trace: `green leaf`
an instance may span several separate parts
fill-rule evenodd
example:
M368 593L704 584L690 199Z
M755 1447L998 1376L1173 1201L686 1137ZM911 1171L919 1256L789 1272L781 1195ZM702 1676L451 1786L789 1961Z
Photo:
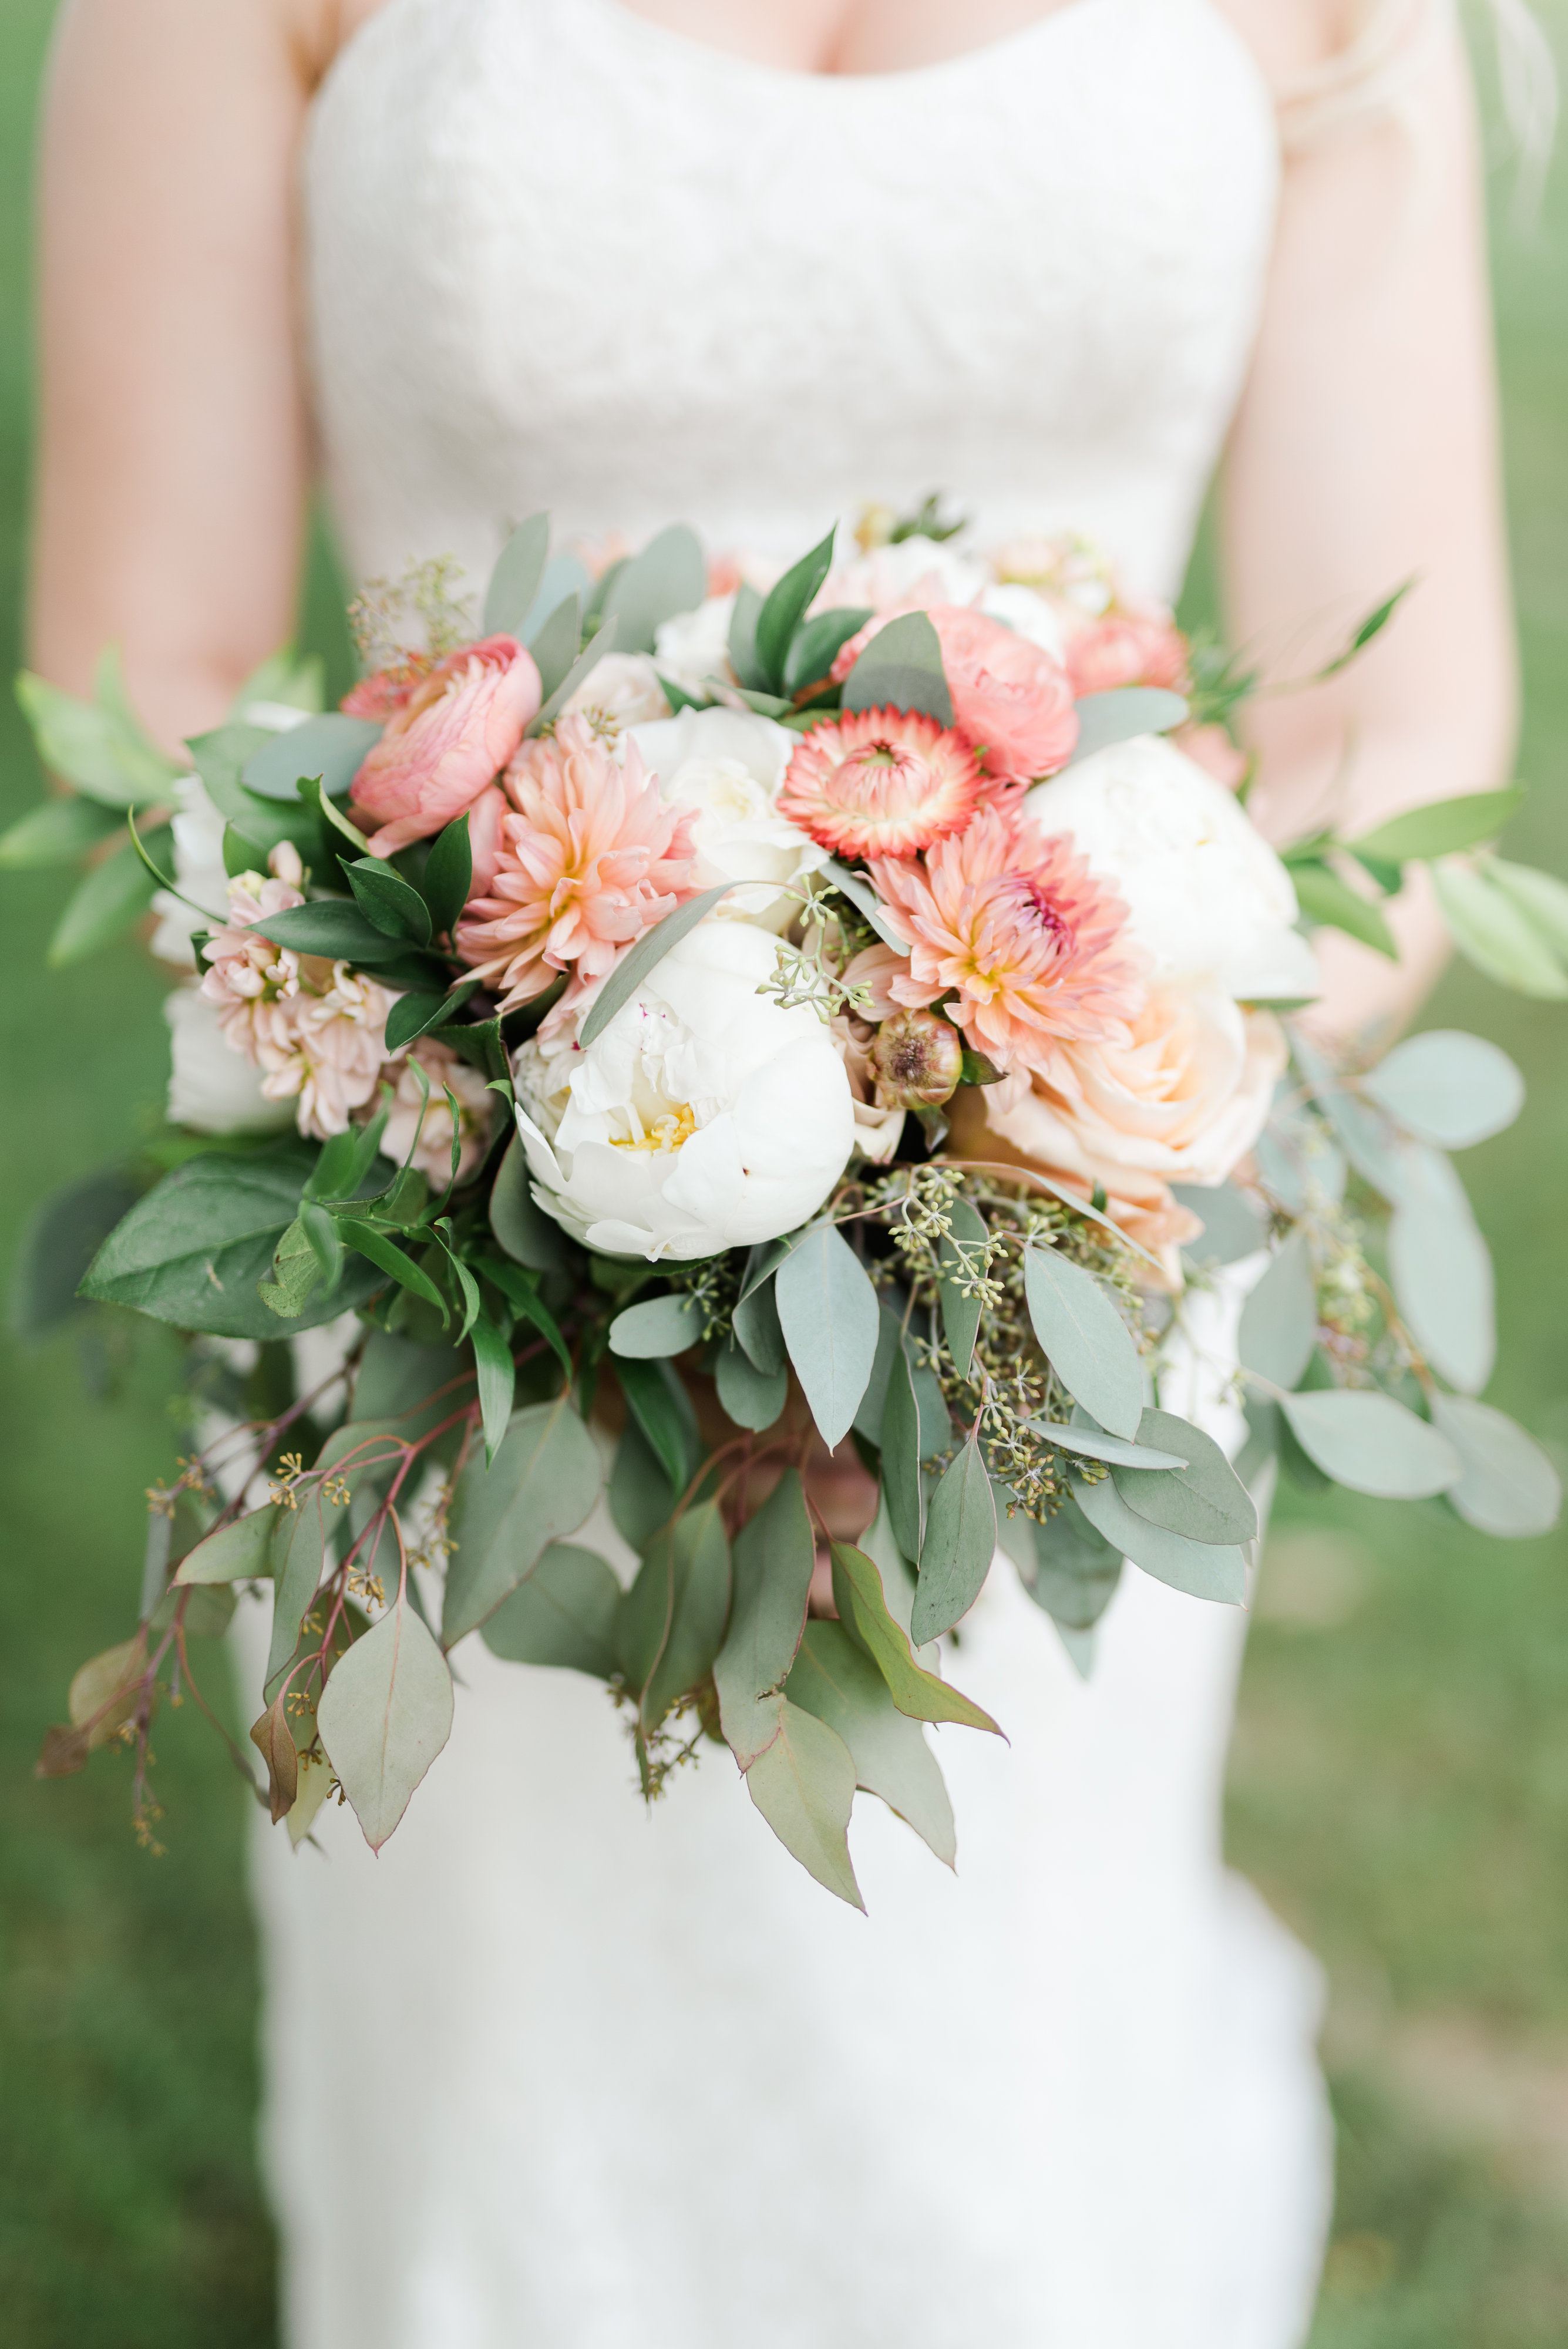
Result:
M552 555L545 564L534 600L524 623L523 640L536 657L535 643L545 624L553 618L567 597L576 597L580 614L586 616L596 596L596 584L584 563L574 554L564 552ZM582 621L579 617L578 631L580 636Z
M463 980L445 997L418 993L401 995L393 1004L386 1023L385 1039L388 1054L400 1053L421 1037L452 1020L480 986L478 979Z
M741 1347L731 1339L720 1350L715 1368L715 1383L720 1404L732 1423L755 1433L764 1432L777 1423L788 1397L788 1371L783 1367L774 1373L759 1371Z
M302 1314L321 1277L321 1256L301 1216L296 1216L278 1239L267 1278L257 1284L257 1294L272 1314L289 1320Z
M617 649L632 653L652 653L657 628L667 619L696 609L706 599L707 567L700 540L687 525L677 523L666 527L618 570L603 599L602 609L607 619L618 623Z
M550 529L549 515L542 511L528 517L512 532L497 561L487 585L482 625L483 636L508 634L521 642L537 595L548 555Z
M328 1757L372 1850L379 1850L398 1825L413 1793L450 1736L453 1709L452 1679L444 1656L411 1605L400 1597L335 1666L320 1699L317 1721Z
M1377 1392L1326 1390L1293 1394L1280 1405L1290 1427L1306 1454L1329 1478L1354 1490L1388 1498L1417 1498L1446 1491L1458 1482L1464 1469L1459 1454L1448 1439L1393 1398Z
M790 1468L736 1536L732 1555L733 1597L728 1632L712 1666L723 1734L744 1771L779 1732L778 1713L761 1702L782 1685L795 1659L804 1631L815 1552L799 1474Z
M469 813L465 811L450 823L434 840L424 867L421 888L435 935L450 935L461 916L472 887L472 866Z
M326 1545L325 1505L319 1489L304 1495L294 1510L279 1505L271 1548L274 1586L274 1609L264 1695L268 1703L275 1698L302 1636L303 1620L316 1596L324 1569Z
M123 934L144 915L157 886L130 840L87 873L68 901L46 953L49 967L57 969L76 962ZM148 837L147 849L157 859L168 858L172 847L172 833L162 825Z
M1388 1232L1389 1270L1399 1312L1431 1366L1464 1394L1480 1393L1490 1379L1496 1357L1494 1285L1490 1255L1456 1177L1449 1184L1425 1195L1411 1195L1396 1206Z
M758 662L755 643L756 624L763 606L763 599L755 589L743 581L737 589L728 635L728 650L731 666L742 688L755 690L766 684Z
M577 658L581 640L582 611L580 595L571 592L561 600L539 627L529 648L539 670L542 690L546 698L557 691Z
M266 657L244 680L234 698L234 708L241 711L256 703L275 702L315 715L323 709L325 690L324 663L318 655L300 657L291 644Z
M328 799L345 795L365 759L385 731L380 722L350 717L335 711L310 718L302 724L280 732L268 732L265 740L245 760L240 776L244 788L265 799L286 802L296 800L300 781L314 779Z
M607 1682L616 1671L615 1627L623 1592L613 1570L599 1554L575 1544L553 1543L545 1550L529 1574L481 1627L482 1640L495 1654L509 1661L574 1670Z
M1311 926L1334 926L1394 961L1399 960L1399 948L1386 917L1376 905L1357 893L1326 864L1318 859L1292 863L1291 874L1300 908Z
M753 1802L783 1844L820 1884L853 1907L865 1909L848 1853L846 1832L854 1798L857 1771L848 1749L834 1729L780 1693L771 1701L778 1719L778 1732L745 1775L745 1783Z
M785 685L785 665L793 639L831 567L836 533L835 525L815 547L783 575L765 598L757 616L754 635L754 659L765 687L790 696Z
M782 691L792 698L805 688L826 678L843 645L874 616L868 607L841 607L826 610L804 624L790 644L783 670Z
M338 1233L343 1245L359 1255L389 1278L435 1308L446 1317L447 1302L427 1273L394 1241L367 1223L347 1216L338 1216Z
M1031 1597L1062 1630L1082 1634L1091 1631L1100 1620L1116 1592L1124 1569L1123 1555L1091 1526L1070 1494L1048 1524L1033 1526L1033 1571L1023 1578Z
M668 1522L680 1495L634 1418L627 1423L618 1446L606 1496L612 1523L639 1556L644 1555L655 1534ZM694 1426L690 1443L693 1456L697 1449ZM687 1478L681 1477L679 1489L683 1490Z
M1361 1081L1364 1092L1407 1129L1439 1149L1469 1147L1506 1129L1516 1118L1524 1101L1524 1081L1513 1061L1495 1045L1478 1037L1453 1030L1433 1030L1406 1039Z
M1484 869L1488 879L1521 912L1539 939L1561 961L1568 965L1568 884L1552 874L1491 856L1486 860Z
M618 1361L617 1375L632 1413L669 1479L674 1495L681 1493L694 1470L690 1444L690 1409L681 1392L678 1376L667 1361L624 1358Z
M633 996L652 969L718 903L735 884L726 882L692 897L653 926L622 957L600 989L583 1023L579 1035L579 1047L586 1050L598 1037L617 1013Z
M942 665L940 639L928 614L919 611L904 614L887 623L867 644L843 683L842 707L854 712L881 708L928 714L945 729L954 725L952 701Z
M1227 1264L1261 1250L1268 1244L1268 1221L1233 1183L1212 1186L1172 1185L1178 1203L1201 1219L1204 1227L1200 1237L1184 1244L1183 1253L1190 1262Z
M251 926L262 935L296 952L369 966L387 964L394 948L387 934L368 919L358 905L339 899L323 899L264 916Z
M468 1401L468 1368L456 1348L445 1346L424 1346L379 1330L369 1331L355 1381L352 1419L357 1423L381 1421L410 1442L424 1436Z
M569 1380L575 1367L566 1340L554 1316L539 1296L536 1277L517 1266L507 1264L485 1252L476 1259L478 1268L506 1297L521 1317L528 1320L551 1347Z
M1032 1246L1024 1250L1025 1297L1035 1336L1062 1383L1100 1426L1114 1433L1136 1440L1143 1407L1143 1371L1137 1347L1125 1321L1096 1278L1054 1250Z
M539 1273L561 1268L568 1260L568 1247L563 1229L539 1208L532 1196L531 1181L525 1154L515 1137L507 1147L493 1185L489 1206L490 1226L503 1249L518 1262Z
M649 1359L676 1356L701 1342L702 1332L701 1309L688 1292L644 1299L622 1310L610 1324L608 1337L610 1350L619 1358Z
M344 1201L353 1198L369 1174L377 1156L389 1113L383 1107L365 1127L350 1127L331 1138L323 1147L303 1195L306 1199Z
M139 1201L139 1187L119 1169L108 1169L52 1192L38 1205L24 1230L13 1266L9 1319L11 1330L22 1339L39 1339L88 1310L78 1292L99 1248Z
M1079 721L1079 737L1066 765L1070 767L1123 740L1168 732L1184 722L1189 714L1188 702L1180 695L1160 688L1131 686L1084 697L1075 704Z
M152 746L138 727L132 730L111 709L76 699L31 672L23 671L16 682L16 698L31 729L40 761L79 792L107 806L120 809L167 800L170 786L181 771Z
M1496 837L1525 796L1523 785L1514 785L1506 789L1445 799L1401 813L1347 844L1353 853L1397 863L1445 857Z
M554 720L566 702L590 674L600 659L618 646L618 623L612 618L600 627L551 694L546 697L539 711L525 730L528 737L536 737ZM623 642L618 648L626 649Z
M1245 1595L1245 1562L1240 1547L1199 1543L1142 1517L1124 1502L1110 1478L1093 1485L1079 1483L1073 1496L1084 1516L1115 1549L1149 1574L1194 1598L1223 1604L1241 1604Z
M454 1547L448 1570L442 1618L442 1642L449 1649L487 1618L520 1582L549 1544L580 1528L595 1505L600 1487L600 1460L593 1437L566 1396L533 1405L515 1413L491 1466L472 1454L456 1482L449 1519Z
M913 1719L950 1721L1001 1734L996 1723L977 1705L919 1663L911 1652L909 1638L890 1611L879 1569L865 1551L851 1544L835 1542L831 1547L834 1600L839 1619L877 1665L898 1709Z
M229 1337L268 1339L279 1336L277 1320L256 1294L284 1232L295 1220L303 1186L313 1170L314 1153L287 1143L252 1154L215 1153L187 1161L142 1197L99 1249L82 1284L82 1295L123 1305L185 1330ZM371 1276L351 1267L335 1297L317 1297L294 1324L296 1330L312 1327L361 1303L379 1283Z
M885 907L867 880L846 868L838 860L828 857L818 869L821 875L852 904L883 941L900 953L908 952L908 944L889 920Z
M278 1506L269 1504L227 1524L198 1543L180 1562L173 1581L181 1585L226 1584L239 1579L268 1578L272 1573L271 1547L275 1531L285 1514Z
M1344 650L1317 672L1311 681L1316 683L1327 681L1345 669L1386 626L1405 598L1417 583L1412 578L1406 581L1374 608L1359 625Z
M883 1340L892 1330L892 1342L883 1407L875 1440L880 1445L882 1492L894 1537L905 1558L919 1559L925 1537L925 1505L920 1469L921 1452L919 1413L909 1348L892 1314L882 1312L880 1328Z
M35 870L73 864L120 826L119 813L87 797L61 794L36 808L0 836L0 870Z
M932 1497L924 1543L919 1554L919 1574L911 1616L911 1637L921 1645L949 1630L971 1607L989 1573L997 1546L996 1511L990 1477L978 1443L979 1420L972 1433L941 1476Z
M1080 1456L1146 1470L1181 1469L1188 1464L1186 1457L1173 1452L1111 1435L1091 1426L1058 1423L1040 1418L1026 1423L1032 1431L1058 1449Z
M430 945L432 931L430 911L420 894L383 860L369 857L345 864L344 872L360 912L381 936L421 947Z
M1306 1231L1298 1229L1282 1245L1243 1305L1238 1340L1239 1360L1244 1368L1256 1372L1276 1387L1289 1392L1298 1384L1316 1343L1318 1311L1310 1246Z
M1152 1471L1118 1464L1111 1472L1119 1497L1137 1514L1187 1538L1207 1545L1245 1544L1256 1538L1259 1529L1256 1506L1220 1446L1204 1432L1180 1417L1160 1409L1147 1409L1140 1423L1140 1442L1169 1451L1179 1447L1189 1456L1185 1469Z
M945 1342L961 1376L968 1380L981 1312L981 1300L978 1295L963 1296L955 1277L962 1268L958 1246L945 1237L939 1244L939 1257L944 1272L940 1286L940 1308ZM954 1238L963 1248L980 1251L982 1264L990 1233L983 1218L971 1201L961 1196L950 1201L948 1211Z
M732 1599L730 1550L717 1499L697 1504L653 1538L639 1573L622 1601L617 1620L617 1659L628 1688L639 1693L639 1728L645 1740L676 1704L708 1677L723 1640Z
M800 1654L784 1691L790 1702L821 1720L843 1740L852 1757L857 1785L881 1798L918 1833L939 1858L950 1867L956 1857L956 1837L951 1808L940 1769L919 1723L899 1713L874 1664L838 1623L817 1621L806 1625Z
M779 1268L774 1283L777 1309L790 1358L819 1432L830 1451L836 1447L849 1430L870 1378L877 1345L878 1310L876 1292L859 1259L832 1223L813 1226Z
M1447 1499L1467 1523L1483 1532L1502 1538L1530 1538L1549 1533L1558 1523L1562 1497L1561 1484L1552 1462L1523 1429L1495 1408L1472 1399L1437 1393L1430 1399L1434 1423L1463 1464L1460 1478L1448 1489Z
M470 1334L474 1354L487 1464L493 1463L507 1430L514 1401L515 1368L509 1341L482 1313L475 1320Z

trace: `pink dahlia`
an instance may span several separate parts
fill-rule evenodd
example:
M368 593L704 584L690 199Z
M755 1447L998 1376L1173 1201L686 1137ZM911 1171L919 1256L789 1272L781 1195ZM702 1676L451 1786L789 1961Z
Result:
M926 715L883 709L846 713L810 730L793 755L777 802L777 812L826 847L852 857L910 856L966 827L980 801L984 781L973 754L958 736Z
M910 972L889 978L887 990L899 1002L917 1009L955 991L950 1013L976 1047L1003 1068L1041 1064L1057 1038L1127 1037L1127 1022L1142 1000L1144 965L1125 936L1127 909L1115 894L1096 880L1066 835L1041 838L987 807L961 836L940 843L922 862L878 860L870 870L895 924L909 938Z
M354 807L379 825L368 843L371 854L385 858L417 839L434 833L468 808L514 755L541 703L541 679L531 655L510 636L496 636L452 653L436 663L405 703L389 716L385 731L362 761L349 794Z
M1052 773L1064 764L1076 743L1078 730L1072 684L1064 668L1050 653L997 620L967 607L938 605L926 613L937 633L958 731L984 758L987 775L994 781L1020 785ZM833 679L842 682L869 640L898 613L880 614L844 645L832 667Z
M554 973L575 967L576 979L589 983L609 972L620 952L694 893L692 829L696 812L664 805L655 779L646 779L637 745L628 742L624 767L616 764L584 717L561 719L553 738L525 743L504 780L511 809L501 818L501 838L487 895L472 899L457 933L457 950L511 1009L542 992Z

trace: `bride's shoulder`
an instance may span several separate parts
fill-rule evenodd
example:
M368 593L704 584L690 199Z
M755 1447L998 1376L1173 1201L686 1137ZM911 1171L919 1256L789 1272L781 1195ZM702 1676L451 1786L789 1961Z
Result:
M1295 78L1324 63L1352 42L1366 12L1349 0L1218 0L1219 8L1251 49L1269 81L1276 88L1287 87Z

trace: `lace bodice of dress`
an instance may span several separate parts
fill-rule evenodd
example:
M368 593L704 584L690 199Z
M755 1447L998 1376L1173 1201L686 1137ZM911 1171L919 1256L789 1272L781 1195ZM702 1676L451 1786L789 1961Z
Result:
M447 552L482 578L511 521L544 505L560 539L690 519L711 544L792 553L869 497L901 506L945 485L992 536L1071 526L1097 537L1144 588L1173 592L1251 344L1272 224L1277 157L1272 107L1250 57L1206 0L1075 0L1023 31L934 67L832 78L765 68L663 31L612 0L390 0L342 53L316 102L305 167L314 386L330 495L352 567L362 577Z

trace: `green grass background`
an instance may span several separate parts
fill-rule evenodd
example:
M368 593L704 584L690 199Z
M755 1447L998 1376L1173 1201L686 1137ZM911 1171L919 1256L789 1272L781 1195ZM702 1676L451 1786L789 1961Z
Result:
M1438 1515L1338 1498L1309 1508L1286 1495L1246 1671L1231 1799L1231 1850L1328 1964L1334 1989L1327 2044L1342 2143L1336 2232L1313 2349L1552 2349L1568 2342L1568 1587L1563 1537L1518 1547L1484 1543ZM243 1896L243 1798L220 1748L192 1709L162 1717L157 1741L165 1857L146 1857L130 1836L127 1765L101 1754L83 1778L39 1785L31 1762L78 1661L127 1633L138 1592L142 1487L172 1466L174 1350L156 1330L129 1330L114 1395L87 1400L72 1341L0 1354L5 1534L0 1599L0 2333L17 2349L261 2349L275 2339L271 2241L253 2161L254 1963ZM132 944L61 976L42 968L62 885L47 875L2 877L6 1102L0 1148L5 1247L41 1194L123 1152L157 1110L165 1066L160 978ZM1530 698L1521 771L1538 788L1511 835L1511 853L1568 871L1568 167L1559 165L1536 233L1496 237L1517 574ZM1468 1155L1464 1171L1498 1256L1505 1351L1495 1398L1548 1439L1568 1446L1568 1256L1563 1242L1563 1166L1568 1161L1568 1021L1456 971L1428 1018L1483 1029L1518 1056L1532 1087L1520 1127ZM53 0L5 0L0 37L0 672L17 645L27 461L27 205L32 112ZM9 698L0 696L0 823L36 798L38 777ZM1568 0L1542 11L1568 58Z

